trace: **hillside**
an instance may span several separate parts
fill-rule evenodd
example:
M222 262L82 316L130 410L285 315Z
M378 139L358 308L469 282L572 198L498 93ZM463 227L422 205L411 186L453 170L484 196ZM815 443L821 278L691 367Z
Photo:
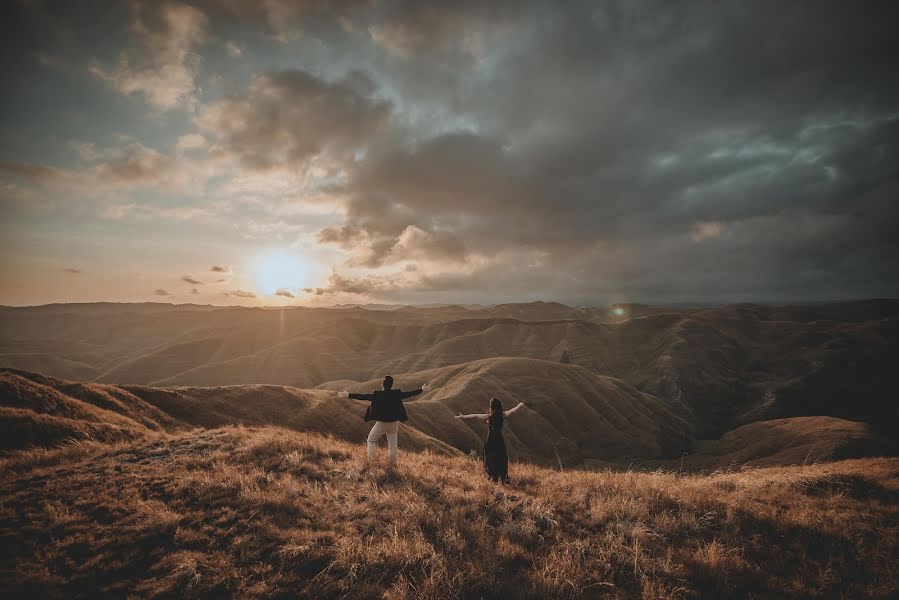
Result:
M658 458L677 456L690 444L689 427L655 398L642 393L620 380L599 376L579 367L533 359L490 359L398 377L397 384L410 389L430 380L435 389L406 403L410 420L403 430L403 448L429 448L447 453L480 451L487 427L482 423L454 419L458 412L482 412L492 396L527 401L528 407L509 420L506 436L511 458L546 464L581 464L584 458L627 459L631 457ZM70 418L71 423L54 434L49 426L33 433L27 442L47 446L62 439L96 437L94 430L77 433L78 417L86 423L114 426L117 433L99 437L110 442L126 435L131 439L146 435L148 425L134 414L154 410L153 430L171 432L190 427L217 427L230 424L277 425L300 431L316 431L355 441L364 440L371 425L362 420L366 402L338 399L333 391L262 385L163 388L72 383L27 372L0 370L0 405L3 411L17 410L17 419L10 429L21 428L24 419ZM354 392L380 387L380 380L349 385ZM116 403L106 402L101 413L95 414L101 398L116 397ZM541 387L541 381L553 381L552 388ZM329 384L334 390L347 387L339 383ZM55 399L52 404L43 399L49 394ZM25 447L22 439L14 447Z
M691 476L654 472L559 472L527 465L513 465L511 487L488 483L472 459L408 453L396 470L365 462L361 446L278 428L223 428L168 435L125 444L75 443L60 449L18 452L0 461L0 586L6 597L309 597L571 598L586 597L852 597L891 598L899 592L896 556L899 551L899 460L880 459Z
M498 397L510 408L522 400L527 407L509 419L504 433L511 457L534 462L579 464L585 458L624 459L628 457L659 458L677 456L690 446L691 436L689 425L657 398L643 393L621 380L597 375L581 367L540 360L517 358L494 358L468 362L464 364L396 376L395 386L406 389L418 388L423 382L432 382L432 390L406 403L411 426L466 452L481 449L486 433L486 424L471 420L462 421L452 418L459 413L486 413L491 397ZM379 379L362 383L332 382L322 387L364 392L380 388Z
M718 440L700 442L695 453L688 456L685 462L690 467L718 468L733 465L743 465L749 463L759 466L803 464L863 457L887 455L896 452L888 440L877 434L869 424L828 417L798 417L757 422L742 426L725 434Z
M31 446L52 446L68 440L89 439L108 442L142 439L154 433L177 431L186 428L161 410L120 388L68 382L31 373L5 370L0 371L0 451L16 450Z
M642 464L705 470L737 464L802 464L819 460L895 455L895 443L865 423L826 417L809 417L756 422L726 433L720 440L693 440L689 424L664 402L614 378L597 375L581 367L531 359L495 358L397 376L397 387L413 389L429 381L434 388L406 403L410 421L403 426L403 449L428 449L447 454L481 452L487 425L476 420L455 420L455 413L485 412L490 397L500 397L510 407L522 400L527 406L507 421L505 435L511 459L539 464L573 466L619 464ZM369 391L380 387L380 380L330 382L313 390L274 385L188 386L166 388L71 382L24 371L0 369L0 452L21 449L31 445L49 447L71 439L90 439L109 442L141 439L155 433L236 425L276 425L299 431L319 432L361 444L371 426L362 420L366 402L337 398L334 390Z
M309 388L340 380L367 381L384 375L421 372L497 357L529 358L575 365L599 375L617 378L652 396L687 421L698 439L714 439L744 424L775 419L821 415L868 423L885 435L899 426L894 387L888 376L899 352L899 300L879 300L787 306L745 304L694 308L652 307L630 304L596 308L575 308L540 302L479 307L446 306L261 309L157 304L54 305L22 308L0 307L0 365L42 372L53 376L113 384L179 386L270 384Z
M198 428L219 427L225 425L277 425L300 431L320 432L355 441L364 440L370 427L360 418L366 408L362 402L335 399L332 393L279 386L250 385L242 386L163 388L74 383L31 373L1 369L0 374L0 421L4 435L0 450L17 450L30 446L51 447L67 440L94 440L111 442L144 438L151 433L171 433ZM448 453L459 453L446 444L412 428L405 428L403 443L405 448Z

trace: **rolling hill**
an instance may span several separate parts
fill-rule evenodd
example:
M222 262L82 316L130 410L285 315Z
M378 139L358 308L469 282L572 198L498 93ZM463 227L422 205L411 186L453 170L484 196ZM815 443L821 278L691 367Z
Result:
M79 442L54 450L21 451L0 459L0 587L7 598L127 597L132 598L403 598L756 597L799 598L863 597L890 598L899 591L897 564L899 469L898 459L868 459L807 466L755 469L704 476L667 473L557 471L530 465L513 465L513 485L501 487L486 480L469 457L409 452L395 469L366 461L360 445L280 428L227 427L168 434L122 443Z
M728 432L719 440L694 440L689 424L658 399L618 379L597 375L581 367L531 359L499 358L397 376L397 386L412 389L429 380L434 388L406 402L410 420L402 427L401 446L404 450L429 450L445 454L480 454L487 427L480 421L454 419L456 413L484 412L491 396L504 399L508 408L522 400L527 406L508 419L504 432L512 461L579 468L614 465L640 465L709 470L741 464L776 465L895 454L895 445L867 424L826 417L799 418L757 422ZM155 387L71 382L32 373L0 369L0 453L33 447L54 447L72 440L133 441L155 435L231 425L258 426L276 425L294 430L316 432L363 444L370 425L362 420L366 402L338 398L334 390L368 391L380 387L380 379L364 382L334 381L312 390L273 385Z
M601 308L575 308L540 302L483 307L437 306L260 309L160 304L49 305L44 307L0 308L0 365L66 378L110 384L166 386L203 386L265 384L312 388L334 381L360 381L458 366L490 358L525 358L578 366L597 375L617 379L656 399L671 412L687 422L697 439L716 439L735 428L758 421L809 416L826 416L868 423L883 435L899 427L895 390L888 376L899 354L899 300L874 300L799 306L747 305L683 308L625 305Z
M486 413L491 397L499 397L509 409L519 401L524 401L527 407L509 419L504 431L510 456L533 462L552 463L559 461L578 464L585 458L623 459L629 457L661 458L680 455L691 444L690 426L659 399L643 393L621 380L597 375L581 367L534 359L514 358L494 358L396 376L395 386L412 390L424 382L431 382L433 389L406 402L411 425L466 452L481 449L486 433L486 423L453 419L456 413ZM377 379L361 383L331 382L323 387L365 392L380 388L381 380Z
M0 374L0 419L4 435L2 449L8 451L22 449L29 446L52 447L68 440L88 439L111 442L144 438L151 433L174 433L199 427L208 428L226 425L276 425L302 431L316 431L355 441L364 440L370 427L359 417L364 413L364 403L336 399L333 393L269 385L226 386L213 388L190 387L174 388L155 388L143 386L118 386L90 383L73 383L32 373L1 369ZM409 427L404 436L404 446L411 449L430 449L437 452L458 453L450 446Z

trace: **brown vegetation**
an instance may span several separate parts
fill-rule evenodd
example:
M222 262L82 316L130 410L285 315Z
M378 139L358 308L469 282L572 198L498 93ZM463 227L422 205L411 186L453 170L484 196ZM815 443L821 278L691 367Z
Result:
M29 372L0 369L0 454L30 446L49 447L66 440L90 440L110 442L140 439L157 432L175 433L199 427L210 428L233 424L256 425L278 425L300 431L318 431L349 440L364 439L370 426L363 421L364 403L337 399L333 392L268 385L225 386L209 388L159 388L70 382ZM458 454L458 450L413 428L407 428L404 445L411 449L429 449L441 453Z
M112 444L84 441L53 449L22 450L7 456L0 466L0 586L8 597L337 597L544 598L609 597L894 597L899 591L896 557L899 550L899 459L850 460L838 463L720 472L705 476L660 472L560 472L529 465L513 465L511 487L487 483L477 462L467 458L403 452L397 470L366 462L362 446L279 428L229 428L157 435L141 441Z
M215 386L220 385L273 384L310 388L335 380L363 381L385 375L426 371L497 357L531 358L578 366L599 375L617 378L656 398L689 423L699 439L714 439L743 424L772 419L822 415L867 422L884 433L899 427L893 404L894 387L889 375L899 351L899 300L875 300L798 306L735 305L700 308L665 308L623 305L619 316L605 308L575 308L540 302L479 307L404 307L311 309L307 308L264 309L134 304L58 305L22 308L0 307L0 365L35 370L55 376L117 384Z

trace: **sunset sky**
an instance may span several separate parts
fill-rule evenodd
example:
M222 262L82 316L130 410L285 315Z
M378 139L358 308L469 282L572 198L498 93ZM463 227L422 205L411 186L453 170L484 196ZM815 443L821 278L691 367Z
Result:
M353 302L452 303L555 300L581 306L624 301L657 302L802 301L899 296L899 11L896 3L829 1L767 2L352 2L257 0L50 2L13 0L2 5L3 89L0 111L0 305L109 300L258 305L325 304Z

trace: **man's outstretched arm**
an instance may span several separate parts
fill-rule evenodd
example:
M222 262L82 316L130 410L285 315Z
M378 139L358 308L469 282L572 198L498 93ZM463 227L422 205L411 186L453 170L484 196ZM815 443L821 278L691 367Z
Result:
M374 399L374 394L350 393L345 390L341 391L337 392L338 398L347 398L361 400L365 400L370 401Z
M402 392L402 399L410 398L425 392L429 391L431 387L430 383L426 383L420 389L413 390L406 392Z

